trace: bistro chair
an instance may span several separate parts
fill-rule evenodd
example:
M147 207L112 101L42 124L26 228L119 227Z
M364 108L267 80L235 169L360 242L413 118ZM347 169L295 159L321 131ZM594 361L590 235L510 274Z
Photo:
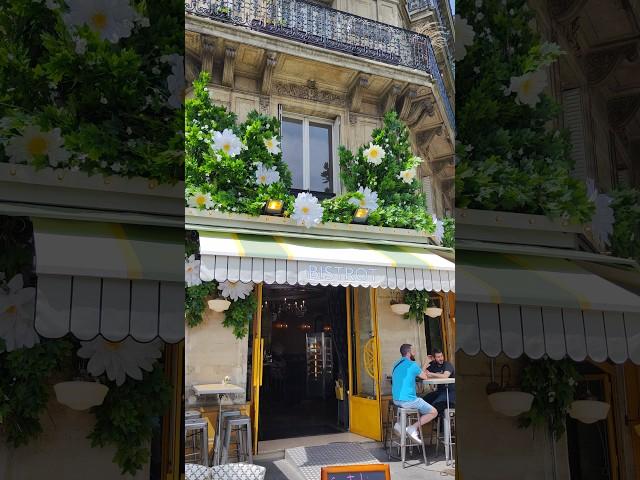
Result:
M390 433L390 443L388 453L389 459L396 458L401 459L402 463L402 468L406 468L406 452L407 448L413 450L414 446L421 450L425 465L428 465L426 453L425 439L423 435L422 426L417 430L420 439L423 443L417 444L407 433L405 428L418 421L421 415L417 409L403 408L393 405L395 422L392 421ZM399 455L395 458L391 453L395 445L399 450ZM400 426L400 434L393 429L393 424L397 422Z
M238 462L244 461L251 464L253 463L252 446L252 435L251 420L249 416L242 416L228 417L224 430L225 434L222 446L222 457L221 464L228 464L229 455L229 451L233 434L235 433L235 437L236 455Z
M200 463L201 465L208 466L208 430L209 424L207 420L202 418L193 418L189 419L185 419L185 463Z

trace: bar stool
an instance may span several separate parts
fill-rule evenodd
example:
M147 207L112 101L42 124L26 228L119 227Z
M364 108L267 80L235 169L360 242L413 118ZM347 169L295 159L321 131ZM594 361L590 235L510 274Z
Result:
M208 466L208 423L205 419L199 418L185 419L185 450L190 446L190 453L185 453L185 462L190 463L195 463L197 462L205 466Z
M447 449L446 442L446 427L444 424L448 416L451 430L449 435L450 437L450 443L452 450L456 443L455 441L456 437L455 431L455 408L452 408L444 410L442 418L440 423L440 418L438 418L437 428L436 433L436 446L435 453L437 457L439 444L442 443L443 447ZM444 430L441 435L441 422ZM450 451L450 457L453 458L453 453L454 452Z
M421 444L417 444L407 435L406 428L418 421L421 415L417 409L405 408L394 406L396 412L395 417L396 423L400 424L400 433L396 432L391 425L390 438L390 446L388 454L390 459L392 458L391 451L395 445L399 448L399 456L402 462L402 467L406 469L406 451L407 447L411 448L415 446L421 449L425 465L428 465L426 451L425 443L421 426L417 429L419 437L422 442ZM394 436L399 438L394 440Z
M237 461L242 462L243 457L248 464L253 464L251 421L250 417L246 416L236 416L227 419L227 424L225 428L225 434L222 453L222 459L221 464L228 464L229 453L229 449L231 442L232 433L235 432L236 436L236 442Z
M185 416L184 414L185 419L201 418L201 412L198 410L192 409L190 409L185 411Z

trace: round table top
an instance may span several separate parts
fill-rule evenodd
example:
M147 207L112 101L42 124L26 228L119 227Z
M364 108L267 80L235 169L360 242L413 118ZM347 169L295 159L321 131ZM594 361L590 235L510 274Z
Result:
M445 384L454 384L455 382L455 378L446 378L438 379L434 378L434 379L421 380L423 384L438 385Z

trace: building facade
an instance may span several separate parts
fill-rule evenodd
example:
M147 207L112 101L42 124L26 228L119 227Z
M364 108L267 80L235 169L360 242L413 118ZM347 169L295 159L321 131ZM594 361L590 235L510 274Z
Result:
M216 407L206 398L193 395L192 386L227 378L246 391L233 399L251 414L256 441L295 435L273 423L289 425L301 419L294 414L301 401L286 403L285 398L306 399L333 419L329 430L300 425L302 435L348 430L379 441L390 392L389 374L402 342L415 344L422 359L429 349L439 347L452 358L455 346L452 251L438 247L434 237L417 231L360 225L326 224L307 230L284 218L223 214L186 209L187 229L200 231L201 264L219 257L224 235L242 235L240 252L262 266L257 282L254 272L245 275L255 283L259 306L246 338L238 339L220 324L225 314L206 310L203 323L186 331L186 408L201 407L214 419ZM186 76L189 83L203 71L210 73L209 93L214 102L237 114L242 122L252 110L280 119L283 158L292 173L292 192L310 192L321 199L343 194L337 148L342 145L353 151L370 141L372 131L382 125L383 114L394 109L409 128L412 152L424 159L418 172L427 201L424 208L441 219L453 211L454 135L451 15L447 2L419 1L235 1L186 3ZM397 246L447 262L436 282L403 278L380 288L380 282L332 277L317 258L283 257L281 261L297 262L297 272L280 271L277 251L274 278L269 278L267 256L250 241L275 235L283 235L285 248L312 248L308 241L317 241L315 250L307 250L307 255L324 255L325 263L346 253L334 249L336 242L359 249L386 248L389 256ZM432 302L443 309L440 316L419 324L392 312L389 304L401 302L404 290L431 290ZM323 373L318 378L310 353L323 344ZM202 240L206 230L214 236L209 251ZM355 275L368 261L352 259ZM321 281L299 280L320 271ZM430 272L425 264L415 266L417 271ZM277 405L288 404L288 417ZM435 42L421 32L432 32ZM311 262L302 272L302 260Z

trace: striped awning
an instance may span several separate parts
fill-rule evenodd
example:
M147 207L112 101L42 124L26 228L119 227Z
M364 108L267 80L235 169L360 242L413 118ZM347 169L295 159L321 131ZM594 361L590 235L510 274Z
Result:
M455 290L454 264L425 247L419 247L362 243L334 240L203 231L199 231L201 260L200 275L203 281L263 282L269 284L355 286L448 292Z
M456 306L456 326L457 348L472 356L482 351L491 358L503 353L513 359L524 354L531 358L539 358L546 354L554 360L567 356L579 362L587 358L600 362L610 359L619 364L629 359L640 364L640 296L608 278L596 274L584 266L597 263L539 256L459 251L457 257L457 273L460 283L459 296ZM611 259L607 257L609 269L624 270L623 266L611 267Z
M35 328L40 335L51 338L59 338L69 333L82 340L89 340L99 335L111 341L119 341L129 336L144 343L159 338L171 344L184 338L184 281L183 277L184 237L183 231L179 229L121 224L33 218L37 278Z

